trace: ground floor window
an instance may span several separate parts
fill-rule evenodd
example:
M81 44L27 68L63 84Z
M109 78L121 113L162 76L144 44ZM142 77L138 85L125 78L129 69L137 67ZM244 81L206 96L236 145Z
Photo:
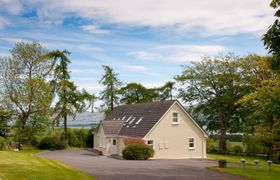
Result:
M194 138L189 138L188 141L188 148L191 149L195 149L195 142Z
M116 139L113 139L112 144L115 145L116 145Z
M147 144L153 148L154 146L154 141L152 140L147 140Z

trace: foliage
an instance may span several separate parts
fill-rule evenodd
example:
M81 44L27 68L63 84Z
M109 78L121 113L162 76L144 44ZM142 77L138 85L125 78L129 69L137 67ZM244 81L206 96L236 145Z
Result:
M154 156L154 151L152 147L148 145L144 144L134 143L132 144L130 144L125 147L122 152L123 158L129 160L146 160Z
M206 141L207 148L206 146L207 153L218 153L218 143L216 139L210 137L208 138L207 139L207 143Z
M49 53L48 56L53 59L54 73L54 78L51 82L52 88L54 93L58 96L58 100L55 105L54 111L56 124L58 125L60 120L63 119L64 123L64 131L66 141L67 139L67 119L69 115L75 117L77 112L81 112L87 109L85 100L93 101L93 96L89 94L84 90L80 92L72 81L70 81L70 73L68 70L68 66L70 62L67 56L71 53L65 50L61 51L56 50Z
M39 149L58 150L67 148L67 142L59 137L55 136L46 136L46 137L42 139L38 146Z
M174 88L174 82L167 82L167 83L160 87L151 88L147 88L142 85L138 83L129 83L122 87L118 92L121 96L120 102L126 104L131 104L140 103L151 102L154 100L165 100L171 98L172 100L172 91Z
M6 137L6 136L9 131L8 123L11 119L11 113L6 111L0 107L0 136L5 137Z
M234 145L232 148L232 149L234 153L234 154L239 155L243 153L243 148L239 145Z
M4 137L0 136L0 150L4 150L6 146L7 142L7 141Z
M263 35L263 41L266 49L272 54L272 58L271 67L272 69L278 72L280 72L280 30L280 23L279 19L280 15L280 8L279 10L280 5L280 1L278 0L272 0L270 6L275 9L276 9L276 12L274 16L277 18L274 22L270 27L267 32Z
M69 145L73 147L93 147L93 140L92 129L88 130L89 129L69 129L68 132L68 137Z
M14 48L10 50L11 54L11 57L1 57L1 61L0 65L1 73L0 78L1 86L1 91L6 99L8 104L11 104L11 108L12 112L15 116L20 122L19 132L20 132L19 140L25 140L25 127L27 123L32 117L38 114L42 117L48 117L50 110L50 106L53 97L49 86L47 82L46 83L46 78L49 74L51 65L51 61L46 55L46 51L40 44L35 42L31 43L26 43L22 42L20 43L16 43Z
M258 140L256 136L248 135L246 136L244 136L242 141L243 141L244 146L246 147L245 151L248 156L256 156L258 154L265 154L265 149L261 144L259 140Z
M104 101L106 106L108 109L106 113L108 114L110 110L111 111L112 111L115 105L119 103L119 99L117 95L118 88L120 87L122 83L121 82L118 78L118 74L114 72L114 71L111 67L104 65L103 64L103 68L105 72L105 73L99 82L101 84L106 87L105 88L101 93L100 95L100 99Z
M125 140L124 138L124 143L125 145L134 144L145 144L145 140L144 140L141 138L126 138Z
M236 103L246 92L247 88L246 86L240 86L241 82L241 77L237 61L237 57L231 54L225 56L212 58L210 57L206 57L200 62L194 63L190 66L183 66L184 68L182 74L175 77L175 78L182 86L179 90L179 97L184 101L190 103L196 103L195 111L199 112L204 116L199 122L203 122L202 126L206 126L208 131L219 131L220 135L219 148L220 153L224 154L226 150L226 132L231 131L238 131L240 126Z
M0 175L2 179L15 179L19 180L26 179L34 179L47 180L51 179L62 180L78 179L87 180L94 179L94 178L79 171L58 161L34 156L34 153L38 153L43 151L34 150L30 151L24 150L20 152L16 152L8 151L0 152L0 158L1 170Z

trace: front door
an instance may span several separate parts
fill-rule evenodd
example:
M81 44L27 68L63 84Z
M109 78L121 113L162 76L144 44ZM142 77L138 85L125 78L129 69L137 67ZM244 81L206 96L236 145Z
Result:
M111 148L112 146L111 150L111 154L117 154L117 140L113 138L111 142L112 142L112 145Z

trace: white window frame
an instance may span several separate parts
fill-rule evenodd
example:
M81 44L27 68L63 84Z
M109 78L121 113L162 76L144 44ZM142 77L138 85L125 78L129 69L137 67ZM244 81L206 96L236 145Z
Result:
M189 137L188 140L188 149L195 149L195 138L193 137ZM190 143L193 143L193 147L190 147ZM193 142L190 142L191 139L193 139Z
M175 125L180 123L179 120L179 113L177 111L173 111L172 114L172 124L176 124ZM178 114L177 115L177 122L174 122L174 115L173 117L174 113Z
M146 142L146 144L150 146L152 144L148 144L148 141L152 141L153 143L151 147L154 149L155 149L155 143L154 139L147 139Z

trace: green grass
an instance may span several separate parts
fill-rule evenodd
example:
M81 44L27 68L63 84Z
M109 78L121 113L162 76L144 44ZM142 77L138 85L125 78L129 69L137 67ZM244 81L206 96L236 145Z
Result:
M272 170L270 173L268 170L265 158L259 157L246 157L242 156L226 155L220 155L208 154L208 157L217 160L225 159L228 162L235 163L239 163L240 165L240 159L244 158L245 160L246 158L246 164L247 164L245 168L239 167L230 167L226 168L210 167L208 168L214 169L220 171L226 172L241 176L246 177L249 179L256 180L275 180L280 178L280 165L278 164L273 164L272 166ZM253 160L254 160L256 159L260 160L259 165L259 169L260 170L256 171Z
M85 180L90 179L94 179L94 178L83 173L59 162L58 161L41 158L31 155L43 151L35 150L28 150L26 151L15 152L7 151L0 151L0 179L7 180L17 179L18 180L28 179L33 180L38 179L42 180L46 179L67 180L72 180L80 179Z

